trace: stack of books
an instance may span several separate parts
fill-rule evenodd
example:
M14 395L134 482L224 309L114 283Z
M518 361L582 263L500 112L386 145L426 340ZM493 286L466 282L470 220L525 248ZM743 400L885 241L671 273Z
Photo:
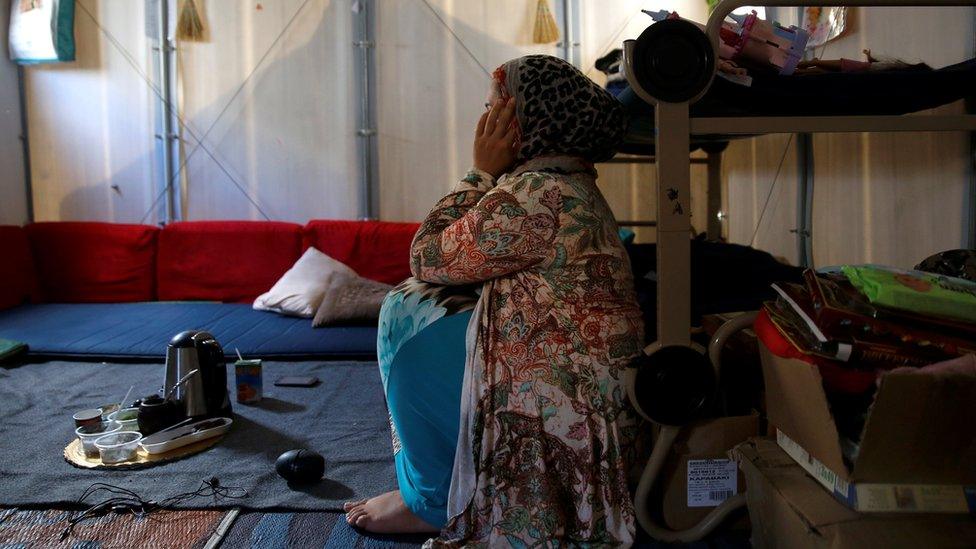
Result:
M976 322L967 318L967 309L976 316L976 284L965 280L919 272L868 266L864 267L845 267L840 271L821 273L809 270L804 273L804 284L778 283L772 286L779 296L776 301L764 303L766 310L779 332L803 353L831 360L853 369L882 371L904 366L920 367L966 354L976 354ZM932 288L958 294L962 301L958 307L940 308L936 306L919 305L914 299L890 300L865 287L858 275L866 271L889 275L908 295L932 293ZM896 295L901 288L887 293ZM970 305L967 297L972 298L974 304ZM939 314L931 312L945 310Z
M968 354L976 354L976 283L947 276L868 265L848 266L829 272L805 271L803 284L777 283L772 286L779 297L764 303L764 309L774 327L796 349L819 367L826 395L837 427L844 458L852 464L858 455L862 430L875 396L876 380L885 372L898 368L921 368Z

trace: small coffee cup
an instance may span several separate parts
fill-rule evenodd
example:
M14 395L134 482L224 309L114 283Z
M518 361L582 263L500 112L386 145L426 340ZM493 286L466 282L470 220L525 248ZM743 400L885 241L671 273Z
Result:
M99 424L102 420L102 410L99 408L93 408L80 411L76 413L72 416L76 427L81 427L87 425Z

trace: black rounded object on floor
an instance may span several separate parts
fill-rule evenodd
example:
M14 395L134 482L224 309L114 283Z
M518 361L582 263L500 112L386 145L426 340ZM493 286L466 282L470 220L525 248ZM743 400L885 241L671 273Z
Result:
M309 484L319 481L323 476L325 465L324 457L314 451L303 449L293 449L282 454L276 460L275 469L280 476L291 483L302 484Z

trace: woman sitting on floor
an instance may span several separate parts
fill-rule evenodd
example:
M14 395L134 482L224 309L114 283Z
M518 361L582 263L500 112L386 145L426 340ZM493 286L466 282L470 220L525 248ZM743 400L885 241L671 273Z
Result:
M399 491L346 505L348 523L373 532L439 532L435 545L532 546L554 540L573 545L620 546L632 543L636 526L626 480L638 425L624 398L629 363L643 345L643 325L634 292L630 266L613 215L596 185L593 163L610 158L623 137L625 121L619 102L569 64L555 57L535 55L512 60L494 72L487 111L477 124L473 169L433 208L414 239L411 258L414 277L388 295L381 314L378 357L393 425ZM465 299L471 287L480 289L480 298Z

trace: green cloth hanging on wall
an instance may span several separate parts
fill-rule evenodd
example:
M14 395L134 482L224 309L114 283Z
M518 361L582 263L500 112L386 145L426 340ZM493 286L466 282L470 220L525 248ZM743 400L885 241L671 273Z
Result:
M10 57L13 62L24 65L74 61L76 53L74 31L74 20L75 4L74 0L35 0L24 2L16 0L11 3L11 11L9 35L9 47Z

